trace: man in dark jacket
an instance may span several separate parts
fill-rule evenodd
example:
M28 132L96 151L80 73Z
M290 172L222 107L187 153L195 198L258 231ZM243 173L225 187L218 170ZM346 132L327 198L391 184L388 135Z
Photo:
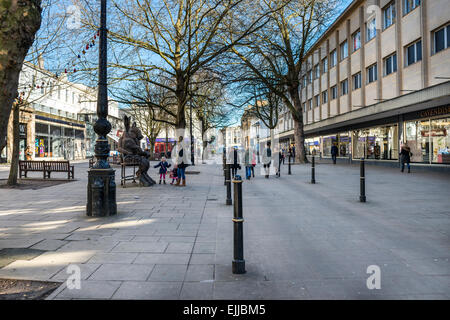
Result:
M411 150L410 152L410 147L409 147L406 142L405 144L402 144L401 148L400 157L401 155L400 161L401 159L401 172L404 172L405 163L407 164L408 172L409 174L410 172L410 158L412 155Z
M333 164L336 164L336 160L338 152L338 148L337 148L336 144L332 144L334 145L331 148L331 153L333 161Z

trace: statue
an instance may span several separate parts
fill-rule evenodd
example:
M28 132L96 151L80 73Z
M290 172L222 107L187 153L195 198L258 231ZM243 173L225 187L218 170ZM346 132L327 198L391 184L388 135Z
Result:
M119 141L118 150L121 154L122 160L124 164L139 163L139 169L136 173L136 175L139 179L141 186L148 187L154 185L156 182L147 174L150 164L149 159L150 153L141 149L139 143L143 136L140 129L137 127L135 121L130 129L130 117L124 116L125 131Z

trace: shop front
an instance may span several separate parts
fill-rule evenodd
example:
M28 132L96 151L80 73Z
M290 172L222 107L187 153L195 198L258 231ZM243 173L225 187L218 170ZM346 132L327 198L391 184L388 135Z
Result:
M402 140L410 147L412 155L411 161L417 163L442 164L450 164L450 106L445 106L419 112L415 114L411 114L405 117L404 128L404 133ZM410 118L416 117L415 120Z
M352 131L353 143L353 159L359 159L361 158L377 160L398 160L398 155L399 151L398 146L398 124L392 124L383 126L361 129Z

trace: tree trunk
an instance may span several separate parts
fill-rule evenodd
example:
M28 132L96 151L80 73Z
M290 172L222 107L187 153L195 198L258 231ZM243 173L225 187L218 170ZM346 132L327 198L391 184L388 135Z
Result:
M17 185L19 154L20 141L19 124L20 108L19 103L13 106L12 114L13 112L13 146L9 176L7 184L11 186Z
M294 85L290 87L289 93L290 93L291 100L295 108L296 112L295 115L293 112L294 128L295 150L295 161L301 163L307 163L308 161L306 157L306 151L304 141L304 134L303 113L299 93L299 89L298 85Z
M41 0L24 0L20 1L14 0L0 0L0 141L4 141L6 136L8 123L12 108L13 103L18 94L17 90L18 86L19 76L25 58L29 49L33 43L36 33L39 29L41 24Z

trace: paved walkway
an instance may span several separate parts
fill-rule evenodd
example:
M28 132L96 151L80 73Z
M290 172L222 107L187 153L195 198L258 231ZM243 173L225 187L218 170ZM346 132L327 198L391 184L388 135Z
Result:
M78 181L38 190L18 190L0 189L0 248L30 248L44 250L43 254L29 260L16 260L0 270L0 278L16 278L61 281L63 285L48 298L53 299L450 299L450 223L449 175L432 173L402 174L395 169L367 166L367 204L359 203L359 170L358 166L318 164L316 171L317 185L309 184L310 166L294 165L291 177L284 166L282 178L271 177L268 181L261 176L243 184L245 257L247 274L234 276L231 271L232 253L232 206L225 206L225 189L220 167L215 165L196 165L199 175L188 175L187 188L159 185L149 188L117 188L118 216L105 218L89 218L85 216L87 163L76 164L76 176ZM81 269L81 289L68 290L65 283L68 264L77 264ZM366 268L375 264L381 268L381 289L368 290ZM7 176L6 170L0 170L0 179Z

